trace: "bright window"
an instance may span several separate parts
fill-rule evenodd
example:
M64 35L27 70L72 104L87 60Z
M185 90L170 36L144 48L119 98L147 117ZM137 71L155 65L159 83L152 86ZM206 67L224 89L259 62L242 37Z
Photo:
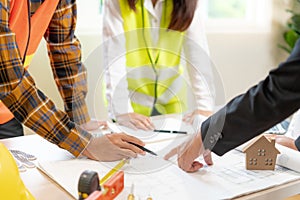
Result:
M227 1L221 0L209 0L207 3L207 13L208 17L214 19L227 18L245 18L247 9L247 1L243 0L225 0Z
M207 30L211 32L228 31L230 32L235 31L245 31L249 32L262 31L270 31L271 22L271 14L272 0L204 0L203 11L205 14L206 21L207 26Z

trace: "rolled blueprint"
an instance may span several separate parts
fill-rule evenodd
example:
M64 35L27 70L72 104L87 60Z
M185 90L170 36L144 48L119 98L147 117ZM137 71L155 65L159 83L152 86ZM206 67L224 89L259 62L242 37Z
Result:
M300 173L300 152L289 148L278 144L276 144L276 148L280 151L280 154L278 154L277 159L277 160L276 164L280 166L285 167L289 169L293 170Z
M285 136L287 136L291 138L296 139L297 139L299 135L300 137L300 110L298 110L293 116L291 120L290 124L286 133Z

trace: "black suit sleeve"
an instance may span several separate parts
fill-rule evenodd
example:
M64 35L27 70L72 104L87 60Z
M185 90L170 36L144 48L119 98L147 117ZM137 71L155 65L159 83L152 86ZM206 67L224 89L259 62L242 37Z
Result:
M204 122L201 128L203 142L206 149L210 149L218 155L222 155L232 149L258 135L284 119L296 111L300 106L300 40L298 40L294 49L289 58L276 69L270 72L266 79L250 89L245 93L233 99L223 108ZM300 146L300 140L298 137L298 149Z
M300 135L295 141L295 145L297 148L299 152L300 150Z

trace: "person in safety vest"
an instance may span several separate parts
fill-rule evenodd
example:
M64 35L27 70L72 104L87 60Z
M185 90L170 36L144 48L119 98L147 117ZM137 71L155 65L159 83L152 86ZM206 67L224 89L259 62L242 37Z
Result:
M92 159L103 160L115 160L130 157L135 157L137 153L144 153L135 146L126 142L129 141L142 145L142 141L124 134L112 134L97 138L94 138L87 130L100 127L101 122L94 122L90 120L85 102L85 98L87 91L86 70L81 61L81 49L79 41L74 34L76 23L76 0L45 0L41 1L27 0L2 0L0 3L0 45L1 43L0 52L0 97L1 103L0 108L0 134L2 138L12 136L22 135L23 133L20 123L22 123L49 141L67 150L75 156L85 155ZM65 111L59 110L49 98L40 90L36 86L33 78L30 74L27 69L34 54L43 36L47 42L48 51L55 80L64 101Z
M212 113L214 104L214 92L210 67L208 46L202 23L198 0L185 0L181 1L169 0L111 0L105 2L103 26L104 44L104 55L106 71L106 96L109 103L108 108L110 117L119 123L127 126L146 130L153 129L149 116L174 113L184 113L187 109L189 95L195 99L196 107L192 113L186 115L183 120L192 123L196 114L208 116ZM184 70L188 72L189 81L183 74Z

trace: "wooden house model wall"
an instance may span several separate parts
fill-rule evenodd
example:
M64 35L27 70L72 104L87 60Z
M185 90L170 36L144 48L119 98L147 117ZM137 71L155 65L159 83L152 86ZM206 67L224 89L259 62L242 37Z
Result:
M256 138L248 145L243 149L243 152L246 153L246 169L249 170L274 170L276 162L277 154L281 153L276 149L275 144L275 140L270 140L265 137L263 135Z

